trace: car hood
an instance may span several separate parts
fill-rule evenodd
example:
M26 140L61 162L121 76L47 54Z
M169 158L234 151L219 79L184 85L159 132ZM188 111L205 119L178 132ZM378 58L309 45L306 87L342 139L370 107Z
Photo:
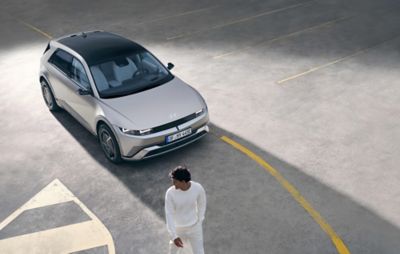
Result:
M120 114L128 120L124 126L118 126L120 127L127 128L144 129L159 126L174 121L191 114L199 110L204 107L201 96L191 87L176 77L170 81L157 87L134 94L122 97L109 99L102 99L102 102L109 107Z

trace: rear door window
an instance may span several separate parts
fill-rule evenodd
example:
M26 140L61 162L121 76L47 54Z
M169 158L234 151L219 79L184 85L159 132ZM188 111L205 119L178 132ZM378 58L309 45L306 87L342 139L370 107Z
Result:
M50 56L49 62L54 65L61 71L69 77L73 76L72 75L72 66L73 56L70 54L60 49L59 49L55 51L51 57Z

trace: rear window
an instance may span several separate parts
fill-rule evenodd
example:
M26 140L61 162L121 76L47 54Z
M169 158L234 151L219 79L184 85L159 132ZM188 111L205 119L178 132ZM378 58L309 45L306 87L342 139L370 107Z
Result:
M72 73L72 64L73 56L66 52L60 49L57 49L50 58L49 61L51 63L67 75L70 76Z

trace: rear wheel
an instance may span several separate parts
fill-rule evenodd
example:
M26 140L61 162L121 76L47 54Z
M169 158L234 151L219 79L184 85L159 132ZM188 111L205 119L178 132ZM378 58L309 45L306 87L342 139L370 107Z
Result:
M122 161L120 152L118 144L116 139L113 133L107 125L103 124L101 124L98 130L98 138L103 151L107 159L114 163L119 163Z
M46 104L50 111L58 111L60 108L57 104L55 100L54 96L49 86L46 81L42 80L41 83L41 88L43 97Z

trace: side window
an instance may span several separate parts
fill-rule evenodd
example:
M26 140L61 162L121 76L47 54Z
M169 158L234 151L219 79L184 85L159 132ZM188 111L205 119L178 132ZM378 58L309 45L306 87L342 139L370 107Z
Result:
M73 58L72 65L72 79L82 86L87 89L90 89L90 86L89 81L84 68L81 62L75 58Z
M66 52L62 50L58 49L59 50L56 50L50 58L49 61L51 63L54 65L68 76L70 77L72 74L72 62L73 56Z

